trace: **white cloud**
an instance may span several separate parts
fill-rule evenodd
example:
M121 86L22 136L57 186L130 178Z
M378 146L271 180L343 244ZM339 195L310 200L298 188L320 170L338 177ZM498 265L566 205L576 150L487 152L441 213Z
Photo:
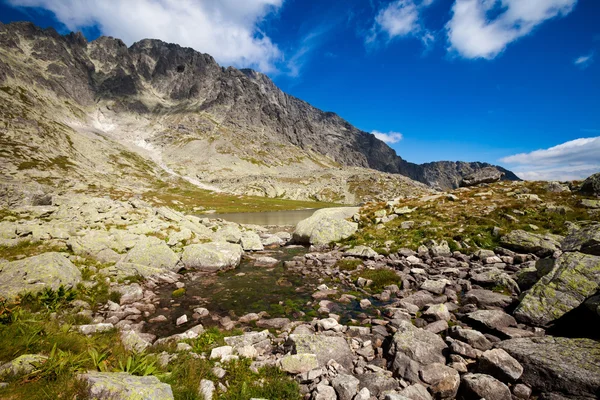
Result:
M574 60L574 64L582 68L587 68L594 60L594 54L593 52L587 55L578 57Z
M456 0L452 10L453 16L446 26L449 44L449 50L457 53L464 57L473 59L477 58L492 59L502 52L509 44L531 33L537 26L550 19L567 15L574 9L578 0Z
M120 38L129 45L144 38L152 38L179 44L212 55L221 64L256 68L264 72L273 72L275 63L283 57L277 46L259 30L258 26L271 13L280 8L284 0L85 0L7 0L13 6L44 8L54 13L57 19L73 30L96 25L103 34Z
M367 44L374 42L382 35L386 36L389 40L401 37L413 36L421 39L426 46L433 42L434 36L424 28L420 19L422 10L432 4L435 0L422 0L418 2L415 0L396 0L385 7L379 10L374 23L369 34L366 39Z
M403 135L401 133L397 132L393 132L383 133L375 130L371 132L376 138L388 144L392 144L397 143L403 139Z
M535 180L566 180L583 179L595 173L600 171L600 136L597 137L577 139L546 149L537 150L529 153L523 153L510 156L501 159L500 161L507 164L514 165L510 169L523 179Z

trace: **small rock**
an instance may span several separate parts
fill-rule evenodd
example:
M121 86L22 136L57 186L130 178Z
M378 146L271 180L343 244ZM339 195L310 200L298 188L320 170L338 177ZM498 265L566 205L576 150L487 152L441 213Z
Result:
M214 393L216 389L214 382L210 381L211 380L202 379L200 383L199 390L200 395L201 395L204 400L212 400L213 398Z

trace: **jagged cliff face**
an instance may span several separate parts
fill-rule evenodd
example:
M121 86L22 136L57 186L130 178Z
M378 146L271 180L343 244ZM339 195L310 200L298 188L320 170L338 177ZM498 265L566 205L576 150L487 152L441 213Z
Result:
M254 176L252 194L268 194L284 187L282 196L310 197L314 195L293 186L303 173L313 177L315 171L335 171L342 167L372 168L380 171L403 175L438 188L458 187L462 176L488 164L470 163L434 163L423 165L411 164L397 156L393 150L370 134L359 130L335 114L318 110L307 103L284 93L266 76L254 71L220 67L211 56L189 49L155 40L142 40L128 48L121 40L104 37L88 43L81 34L59 35L54 30L42 30L29 23L0 24L0 103L4 128L1 141L23 151L5 152L3 163L24 171L32 158L47 163L49 153L67 162L63 167L88 163L86 171L118 168L122 175L132 174L131 168L122 168L118 155L131 152L130 165L149 174L171 173L240 193L248 192L243 177ZM275 177L282 187L262 190L256 183L257 177ZM48 125L43 135L33 133L32 124ZM64 142L71 143L75 132L79 138L66 152ZM144 161L157 166L159 171L143 168ZM23 137L31 137L39 144L23 143ZM509 173L505 177L517 178Z

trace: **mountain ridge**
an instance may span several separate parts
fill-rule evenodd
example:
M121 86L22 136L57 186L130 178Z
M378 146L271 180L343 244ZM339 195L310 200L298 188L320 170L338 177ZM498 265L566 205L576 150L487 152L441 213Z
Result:
M359 130L333 112L322 111L302 100L283 92L266 75L252 70L220 67L210 55L155 39L144 39L127 47L121 40L104 36L89 43L81 33L59 35L53 28L41 29L30 23L0 24L0 49L7 63L0 60L0 85L24 83L27 88L39 88L41 102L52 97L54 118L83 130L92 130L135 149L139 153L149 152L152 160L173 170L179 175L218 185L234 193L314 197L293 181L300 169L310 175L315 171L333 171L341 167L369 169L406 176L438 189L456 188L465 175L490 166L486 163L438 162L419 165L408 162L372 134ZM245 175L272 177L294 187L250 188L239 179ZM493 167L504 173L506 179L518 179L514 174L499 167ZM68 105L53 98L67 98Z

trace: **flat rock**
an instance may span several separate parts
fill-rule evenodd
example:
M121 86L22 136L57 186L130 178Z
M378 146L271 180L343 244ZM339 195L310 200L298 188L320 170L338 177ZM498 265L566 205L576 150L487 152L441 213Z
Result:
M555 251L560 250L561 242L564 238L561 236L549 234L544 235L532 233L521 230L515 230L501 238L501 245L511 250L519 252L532 253L542 257L551 256Z
M240 245L226 242L210 242L212 243L195 244L184 247L182 258L183 265L187 268L203 271L213 272L225 269L234 268L238 266L241 260L243 250Z
M459 340L468 344L474 348L484 351L491 349L493 345L481 332L471 329L466 329L459 326L453 326L449 332L449 336L455 339Z
M589 339L572 339L547 336L545 337L523 338L513 339L501 342L497 346L511 355L523 366L524 370L520 380L536 390L543 393L560 392L572 398L579 397L597 398L600 393L600 342Z
M546 326L582 304L587 298L593 296L600 288L600 256L594 256L575 252L577 253L564 253L555 263L553 269L532 287L526 294L521 302L514 311L514 315L523 322L540 326Z
M90 399L99 400L170 400L174 398L170 385L161 382L154 376L134 376L127 373L111 373L91 372L89 373L80 375L80 379L84 381L88 386L88 394Z
M498 329L517 325L516 320L510 315L500 310L479 310L474 312L467 314L467 321L477 326L491 330L496 330Z
M369 258L374 258L378 256L378 253L373 250L372 248L365 246L356 246L346 251L343 255L346 257Z
M319 363L315 354L305 353L301 354L285 355L280 361L280 367L283 371L294 374L300 374L305 373L319 367Z
M177 272L179 269L179 258L164 241L153 237L148 237L138 242L127 254L122 261L126 263L136 264Z
M473 304L477 305L479 309L501 308L505 308L509 306L513 301L511 297L503 294L494 292L489 290L481 289L473 289L465 294L463 299L463 303L469 304Z
M298 354L315 354L319 362L319 366L324 367L331 359L336 361L349 371L353 369L353 354L347 342L343 337L319 335L315 334L310 335L300 334L301 335L293 334L288 337L288 343L292 349L292 352Z
M70 288L75 286L81 282L81 273L77 267L68 259L64 255L54 252L50 252L16 261L0 264L0 297L7 299L13 299L20 294L25 292L38 293L46 288L58 290L61 285Z

